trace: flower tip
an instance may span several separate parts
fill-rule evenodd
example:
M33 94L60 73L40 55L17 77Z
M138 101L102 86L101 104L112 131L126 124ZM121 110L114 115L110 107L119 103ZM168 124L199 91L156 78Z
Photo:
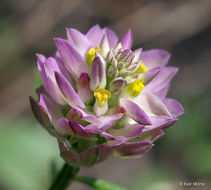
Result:
M127 37L132 39L132 30L129 28L125 34L127 36L129 36Z
M56 44L56 45L61 43L65 41L64 40L60 38L53 38L53 39Z
M66 32L70 30L71 30L71 28L65 27Z
M97 24L93 25L92 29L93 28L101 28L100 24Z
M170 58L171 57L171 53L165 50L161 50L157 49L157 51L159 51L161 55L165 56Z
M38 61L42 63L44 63L46 60L45 56L41 54L37 53L36 56Z
M65 29L67 34L69 33L70 34L73 32L80 32L78 30L74 28L70 28L66 27Z
M30 103L35 103L36 102L32 96L29 96Z
M133 39L132 38L132 34L131 29L127 29L129 30L123 34L120 39L120 41L122 45L123 49L130 49L131 48Z

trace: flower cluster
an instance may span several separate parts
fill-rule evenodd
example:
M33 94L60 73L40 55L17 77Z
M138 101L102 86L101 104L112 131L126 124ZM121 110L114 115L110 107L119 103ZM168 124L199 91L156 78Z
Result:
M114 31L108 28L102 28L98 25L94 25L86 34L81 34L78 30L71 28L67 28L67 40L56 38L54 40L58 50L54 57L47 58L41 54L37 54L37 63L42 81L42 86L36 90L39 96L38 104L33 98L30 98L32 108L36 117L43 126L54 136L58 139L61 155L66 162L73 166L83 166L88 167L105 160L111 155L121 157L140 157L146 154L152 147L155 140L164 135L163 129L170 126L177 121L177 117L183 113L183 107L176 101L172 99L166 98L167 93L172 79L178 70L176 67L167 67L166 65L170 57L169 53L163 50L156 49L144 51L141 49L131 50L132 42L132 37L130 29L118 39Z

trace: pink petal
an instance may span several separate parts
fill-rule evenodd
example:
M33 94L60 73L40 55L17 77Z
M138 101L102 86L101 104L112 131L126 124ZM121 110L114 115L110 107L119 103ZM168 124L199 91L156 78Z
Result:
M90 99L90 95L91 95L89 84L90 86L90 79L87 73L82 73L77 83L78 94L82 101L85 102Z
M120 106L124 107L126 111L126 114L139 123L145 125L150 125L151 123L151 122L149 118L145 112L144 111L139 105L134 102L130 100L125 98L121 98L120 101Z
M81 74L81 73L85 72L88 73L88 66L85 61L84 59L77 50L76 50L65 40L58 38L56 38L54 39L57 47L62 59L64 64L69 71L72 75L76 81L77 81Z
M48 116L49 119L54 126L56 125L56 120L57 120L61 117L61 113L56 104L48 98L45 94L41 94L40 97L39 105L41 106L44 111Z
M66 28L67 35L68 39L68 42L80 53L82 57L85 57L85 55L87 52L92 46L92 45L88 38L83 34L79 31L75 29L71 28Z
M96 25L91 28L90 29L87 33L86 36L92 44L95 48L96 47L99 46L101 41L104 34L104 30L102 29L101 28L99 25Z
M115 47L118 41L118 38L115 32L112 30L106 27L103 29L105 29L107 36L110 48L110 49Z
M68 104L72 104L82 107L80 108L85 108L85 105L84 104L73 88L67 80L67 79L64 78L60 73L56 72L55 74L56 80L60 89L65 97Z
M171 114L176 117L177 117L183 114L184 113L184 109L182 105L177 101L173 99L167 98L166 97L163 101L166 106Z
M62 118L57 121L58 127L56 127L56 129L60 134L65 135L73 135L78 137L87 139L92 140L96 140L96 138L92 137L86 130L86 128L85 128L76 122L72 120L69 120L69 121L65 118L64 117Z
M141 59L147 67L149 69L151 69L157 67L161 67L165 66L168 62L170 58L171 54L168 52L164 50L156 49L151 50L143 51L141 55Z
M132 37L131 30L130 29L120 37L120 41L122 45L123 49L131 49L132 45L132 40L133 42Z
M143 142L126 143L121 145L117 147L115 147L115 154L116 152L117 156L126 157L130 156L131 158L131 156L136 157L141 157L145 155L147 153L148 153L151 148L152 148L153 144L151 142L147 141Z

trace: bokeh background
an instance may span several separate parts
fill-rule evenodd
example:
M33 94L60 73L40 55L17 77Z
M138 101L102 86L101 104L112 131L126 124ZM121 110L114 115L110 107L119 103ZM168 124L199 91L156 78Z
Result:
M63 162L60 158L56 140L49 135L35 120L30 109L28 97L34 93L33 89L36 85L34 81L34 75L36 68L36 60L35 53L42 53L48 56L52 55L56 49L52 37L65 37L65 27L73 27L85 33L93 25L98 23L102 26L108 26L115 30L119 36L130 27L134 36L133 48L142 47L146 49L159 48L168 50L173 54L169 64L181 68L173 81L169 96L175 98L184 105L185 113L174 126L166 130L166 135L156 142L155 146L147 156L139 160L111 159L90 169L82 169L79 174L95 176L108 180L126 187L130 190L168 190L187 189L181 186L179 182L201 182L206 183L206 187L199 187L190 189L211 189L211 116L211 77L211 0L150 0L56 0L0 0L0 7L0 190L46 190ZM74 190L88 190L89 188L75 182L69 189Z

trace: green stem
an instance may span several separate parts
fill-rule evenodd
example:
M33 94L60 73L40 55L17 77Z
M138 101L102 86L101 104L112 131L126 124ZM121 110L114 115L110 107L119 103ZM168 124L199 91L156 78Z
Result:
M72 182L76 176L79 170L79 168L75 168L71 166L66 163L65 163L63 167L59 173L58 174L52 185L50 186L49 190L65 190L68 186L68 185L72 183Z

